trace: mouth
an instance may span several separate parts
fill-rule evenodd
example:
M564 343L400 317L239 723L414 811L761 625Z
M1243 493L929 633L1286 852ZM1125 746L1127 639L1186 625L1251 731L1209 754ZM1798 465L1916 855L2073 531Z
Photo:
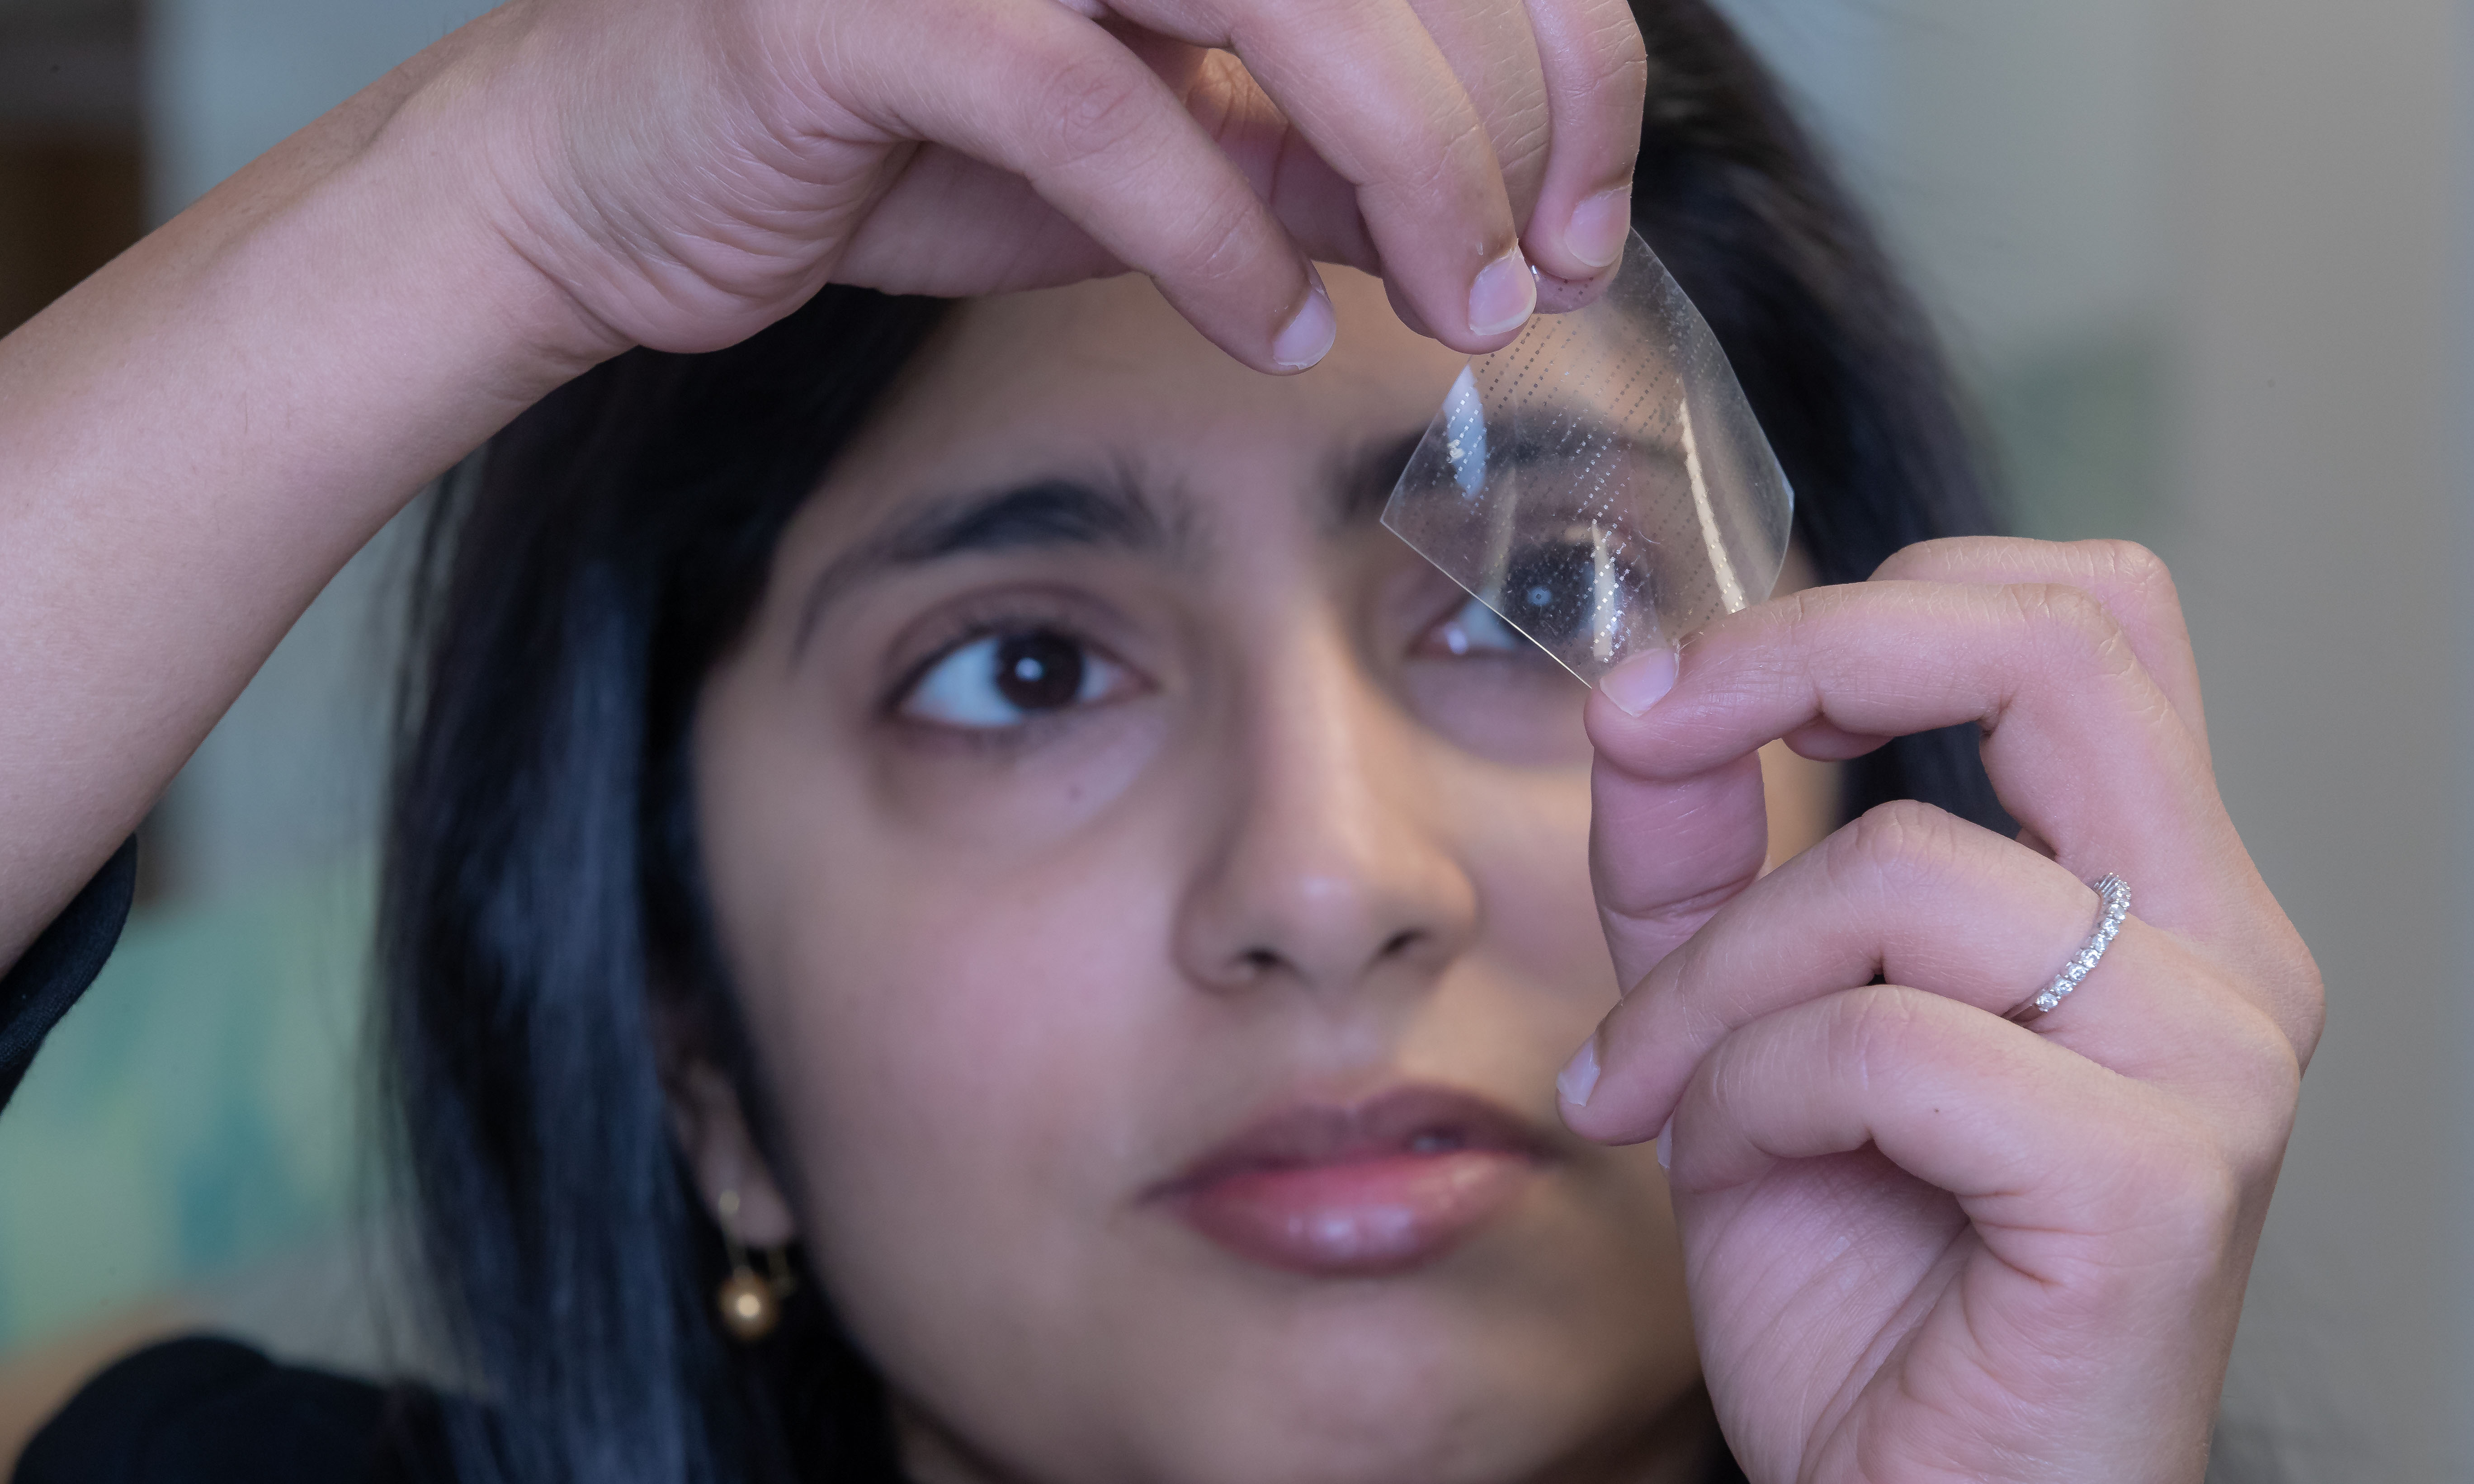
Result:
M1550 1158L1545 1137L1516 1115L1479 1097L1440 1088L1405 1086L1352 1106L1304 1102L1272 1113L1148 1194L1203 1235L1237 1256L1277 1269L1322 1277L1370 1277L1403 1273L1439 1259L1504 1209L1536 1179Z

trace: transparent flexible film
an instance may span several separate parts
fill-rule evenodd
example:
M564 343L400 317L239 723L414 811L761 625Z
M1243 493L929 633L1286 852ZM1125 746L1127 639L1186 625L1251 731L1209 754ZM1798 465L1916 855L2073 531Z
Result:
M1472 361L1460 375L1393 493L1382 523L1590 685L1633 655L1668 647L1713 619L1766 598L1778 578L1789 538L1793 495L1726 357L1699 313L1638 234L1633 233L1615 281L1597 302L1575 312L1540 316L1507 347Z

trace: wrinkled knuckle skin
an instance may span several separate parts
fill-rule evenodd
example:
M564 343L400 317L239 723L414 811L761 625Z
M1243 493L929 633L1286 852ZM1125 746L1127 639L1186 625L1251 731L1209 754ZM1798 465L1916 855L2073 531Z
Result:
M1648 48L1629 5L1613 0L1604 0L1590 7L1580 29L1582 44L1587 49L1591 84L1612 96L1628 96L1615 91L1623 88L1634 94L1645 92L1650 71Z
M1891 554L1871 573L1871 581L1913 581L1960 580L1964 574L1993 564L2019 542L2015 538L1969 536L1937 538L1910 544Z
M1133 64L1104 56L1077 56L1060 61L1050 73L1039 97L1037 118L1043 127L1038 152L1051 167L1071 167L1109 154L1150 121L1151 78Z
M2123 539L2101 539L2083 543L2117 585L2136 593L2145 601L2166 607L2178 606L2178 592L2168 563L2152 550L2137 542Z
M2032 618L2083 634L2098 635L2109 633L2113 626L2111 616L2097 598L2082 587L2060 583L2022 584L2015 589L2024 611Z
M2031 633L2043 642L2074 655L2100 656L2124 649L2126 637L2119 622L2099 600L2083 588L2061 584L2025 584L2009 588Z
M1896 889L1931 886L1959 852L1957 820L1938 806L1913 800L1898 800L1877 805L1832 836L1826 846L1825 866L1834 885L1877 884Z
M1494 145L1483 118L1471 109L1464 115L1416 130L1416 137L1403 139L1415 152L1409 156L1425 162L1409 183L1411 199L1459 201L1467 199L1470 183L1500 179Z
M1241 280L1251 262L1246 250L1250 242L1249 207L1253 204L1251 197L1237 201L1222 201L1203 215L1188 237L1191 247L1177 255L1182 260L1176 271L1188 284L1219 285Z
M1898 1065L1896 1051L1915 1030L1919 1010L1912 993L1888 985L1847 990L1830 998L1826 1044L1831 1064L1855 1069L1860 1080L1870 1082L1875 1066Z

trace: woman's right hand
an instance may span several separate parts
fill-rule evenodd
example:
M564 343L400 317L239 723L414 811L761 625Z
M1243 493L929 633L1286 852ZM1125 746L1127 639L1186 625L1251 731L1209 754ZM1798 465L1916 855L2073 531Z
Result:
M1646 79L1642 43L1624 0L516 0L444 43L393 121L451 141L442 157L479 166L475 200L493 229L571 299L583 357L632 346L711 349L752 334L829 281L951 297L1041 286L1130 268L1150 275L1191 322L1240 360L1264 371L1300 369L1329 347L1332 320L1308 259L1345 262L1385 275L1405 317L1456 348L1478 353L1508 342L1535 300L1529 264L1565 284L1591 285L1620 255Z
M1312 364L1333 327L1308 260L1340 260L1384 275L1404 316L1458 349L1483 352L1510 340L1538 292L1577 303L1619 254L1646 78L1641 40L1624 0L516 0L449 36L264 156L0 342L0 969L8 966L130 832L320 587L418 489L560 382L635 344L684 352L723 347L762 329L828 281L950 296L1003 292L1128 269L1146 272L1211 340L1266 371Z

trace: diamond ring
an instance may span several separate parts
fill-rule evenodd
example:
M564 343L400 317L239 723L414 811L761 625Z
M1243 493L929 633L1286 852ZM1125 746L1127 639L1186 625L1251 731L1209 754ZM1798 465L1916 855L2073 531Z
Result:
M2119 875L2108 874L2093 885L2102 900L2102 913L2097 926L2085 945L2046 988L2007 1013L2004 1018L2023 1024L2053 1010L2093 971L2121 929L2130 910L2131 890Z

